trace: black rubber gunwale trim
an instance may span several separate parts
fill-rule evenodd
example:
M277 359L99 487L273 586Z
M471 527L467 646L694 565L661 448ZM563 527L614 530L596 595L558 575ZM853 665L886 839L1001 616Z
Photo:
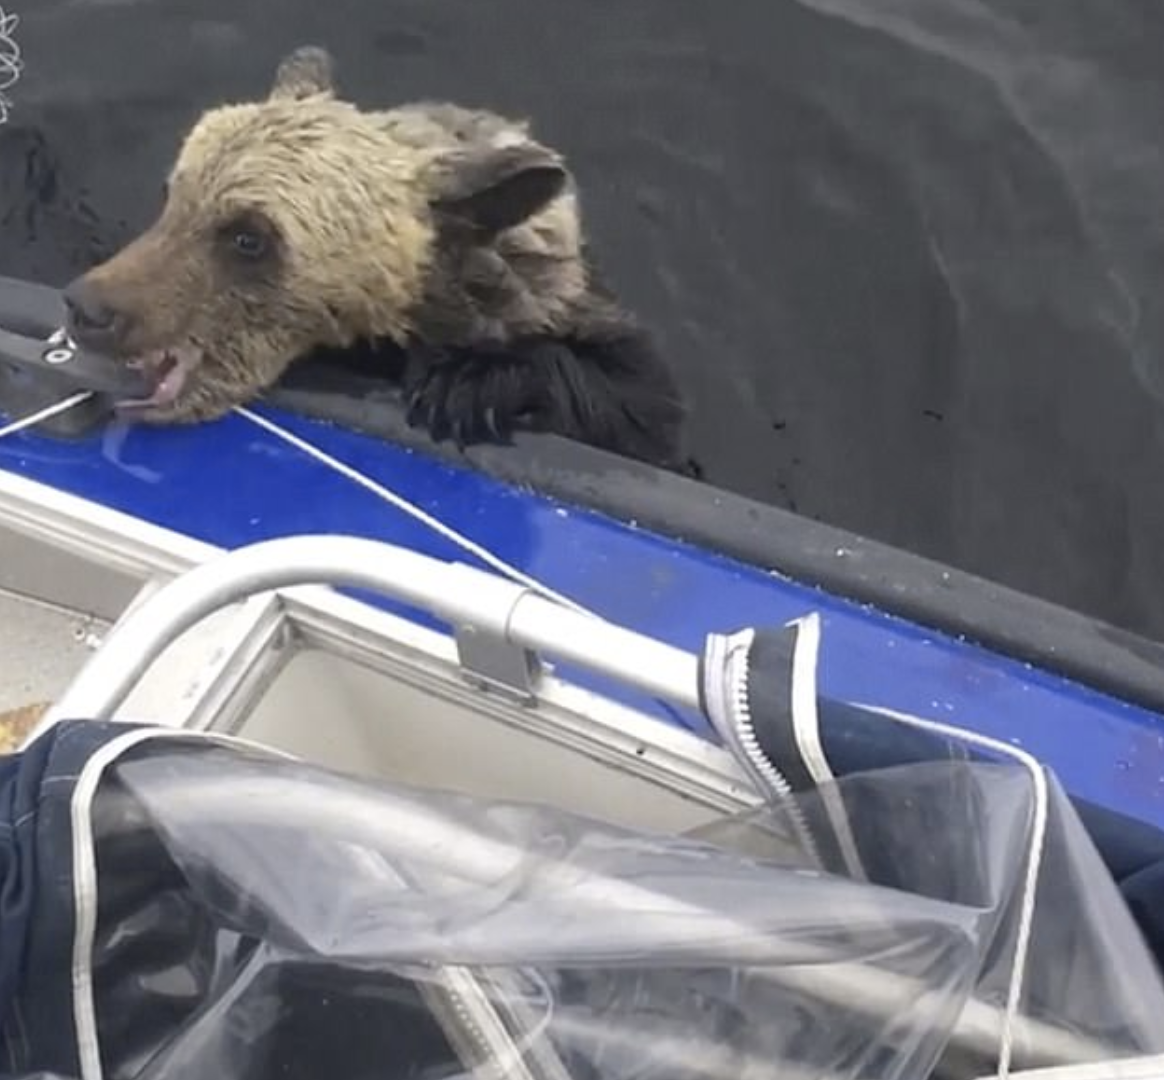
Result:
M297 364L265 399L276 407L382 438L452 463L466 464L500 481L558 499L787 577L1025 662L1164 715L1164 645L1071 610L950 567L687 478L550 435L520 434L509 447L481 446L462 452L450 443L437 444L406 424L398 391L380 378L326 362ZM58 289L0 276L0 325L54 323L62 311ZM98 400L38 426L42 433L60 438L87 437L105 418L106 402ZM22 413L63 392L49 379L21 388L0 377L0 401Z
M511 446L475 446L460 452L451 442L436 443L407 424L397 392L372 379L363 383L349 372L335 374L332 389L327 373L311 372L309 389L293 376L263 399L274 407L391 441L453 464L467 465L500 481L560 500L789 578L979 646L1164 715L1164 645L1055 604L892 547L693 480L551 435L517 434Z

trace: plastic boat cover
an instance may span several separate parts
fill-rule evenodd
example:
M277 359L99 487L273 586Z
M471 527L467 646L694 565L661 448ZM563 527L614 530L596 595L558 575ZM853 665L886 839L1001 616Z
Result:
M1164 987L1132 918L1068 801L1051 781L1045 802L1024 768L947 755L858 772L685 837L631 830L546 807L359 780L216 736L80 721L57 725L3 765L2 996L5 1068L10 1076L248 1080L317 1080L318 1076L428 1078L466 1075L619 1080L774 1077L897 1078L989 1076L1007 1052L1015 1068L1164 1051ZM861 823L862 873L821 864L802 842L802 827L825 820L837 795ZM1033 898L1033 933L1022 941Z

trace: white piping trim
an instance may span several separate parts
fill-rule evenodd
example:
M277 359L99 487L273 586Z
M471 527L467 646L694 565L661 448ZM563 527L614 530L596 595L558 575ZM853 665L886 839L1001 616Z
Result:
M70 803L73 867L74 932L72 966L73 1012L81 1080L104 1080L92 982L92 954L96 925L98 886L92 827L92 803L104 771L127 750L150 739L179 738L252 748L272 756L295 760L295 756L249 740L223 734L156 727L128 731L103 745L86 761L79 775Z

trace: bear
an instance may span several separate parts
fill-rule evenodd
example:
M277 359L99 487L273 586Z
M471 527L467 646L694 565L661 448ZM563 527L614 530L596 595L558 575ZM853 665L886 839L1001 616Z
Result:
M534 138L528 122L443 101L420 101L364 111L338 94L330 52L308 44L282 58L265 100L216 106L203 113L185 137L171 169L159 218L114 255L73 280L64 290L69 332L77 343L135 368L150 392L146 398L117 404L122 414L149 424L182 423L215 418L267 391L303 357L369 346L393 353L409 424L464 448L475 443L506 443L520 430L549 432L662 467L684 469L680 456L687 405L650 332L622 306L601 277L583 232L577 183L560 153Z

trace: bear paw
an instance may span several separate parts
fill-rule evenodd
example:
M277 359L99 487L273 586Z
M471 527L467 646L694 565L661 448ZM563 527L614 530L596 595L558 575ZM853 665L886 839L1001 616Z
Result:
M438 362L431 366L406 390L407 422L412 427L424 427L436 443L451 437L459 449L479 443L509 444L514 431L521 427L528 414L527 392L519 373L498 357Z

